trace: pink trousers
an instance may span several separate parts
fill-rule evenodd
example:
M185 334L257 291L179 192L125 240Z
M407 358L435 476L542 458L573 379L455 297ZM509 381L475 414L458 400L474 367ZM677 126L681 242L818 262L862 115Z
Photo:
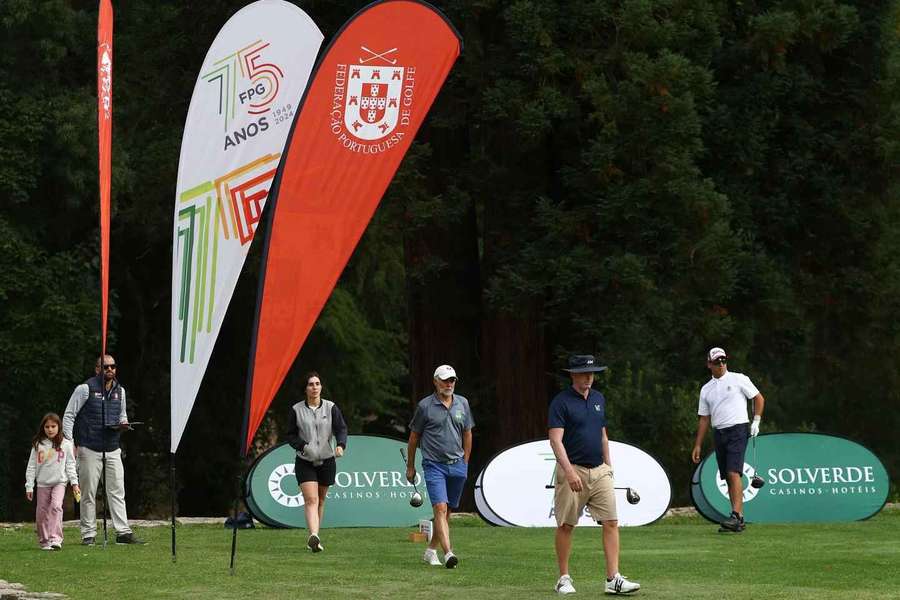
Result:
M54 544L62 544L63 538L62 522L63 512L63 501L66 487L63 483L50 487L35 487L36 516L36 530L39 544L44 547Z

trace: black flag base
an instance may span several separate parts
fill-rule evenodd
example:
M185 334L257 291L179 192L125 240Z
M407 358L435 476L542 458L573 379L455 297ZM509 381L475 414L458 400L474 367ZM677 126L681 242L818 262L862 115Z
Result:
M231 554L229 571L232 576L235 574L235 560L238 529L243 529L252 528L253 524L252 520L247 513L239 511L239 503L242 497L243 485L243 466L242 464L236 477L236 486L232 514L226 521L226 529L231 522L232 535ZM244 525L249 519L249 526Z
M176 467L175 462L175 453L170 453L170 485L171 507L171 542L172 562L177 563L176 548L176 495L175 484L176 480L175 475L175 471Z
M229 529L237 528L240 529L252 529L255 528L252 516L244 511L239 511L236 518L229 516L224 523L224 528Z

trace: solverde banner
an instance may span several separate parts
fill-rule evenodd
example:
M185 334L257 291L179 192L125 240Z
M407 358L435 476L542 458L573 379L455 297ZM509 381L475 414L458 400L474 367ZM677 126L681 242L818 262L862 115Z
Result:
M418 490L426 500L420 508L412 508L408 502L415 490L405 477L405 465L399 450L406 447L406 442L383 437L350 435L345 455L337 460L337 472L335 484L328 491L322 527L390 527L415 525L421 519L431 517L432 510L422 478L421 453L417 453L416 465ZM259 457L249 471L246 482L247 506L256 519L273 527L305 528L304 505L294 471L295 451L286 443L274 447Z
M870 450L848 439L815 433L764 434L757 438L755 452L752 439L744 463L744 515L749 522L824 522L860 520L868 518L879 512L886 502L889 489L889 479L885 467ZM709 455L700 466L699 492L714 512L728 515L730 511L726 484L719 476L714 455ZM749 486L749 479L758 473L766 483L760 490Z
M714 509L706 499L702 491L700 483L700 475L702 468L708 461L704 461L697 466L692 475L690 489L691 499L695 507L700 514L712 522L720 523L727 519L727 515L721 513ZM745 486L749 483L745 480Z

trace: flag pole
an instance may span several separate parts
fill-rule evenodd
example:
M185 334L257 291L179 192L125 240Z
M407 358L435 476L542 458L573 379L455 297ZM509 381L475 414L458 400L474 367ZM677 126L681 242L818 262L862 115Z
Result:
M175 475L175 452L170 452L170 481L171 503L171 543L172 561L173 563L177 562L176 545L176 497L175 484L176 480Z
M248 437L253 390L254 366L257 347L260 317L266 276L273 218L282 176L283 162L280 163L272 182L260 222L264 234L260 273L258 282L257 299L254 316L248 360L247 381L241 431L238 442L240 463L238 469L233 510L233 529L230 564L230 575L235 575L235 561L237 537L238 503L243 487L242 482L243 463L248 454L250 441L246 439ZM304 91L292 124L286 147L289 145L298 116L302 108L308 88ZM316 64L309 78L313 78L318 67Z

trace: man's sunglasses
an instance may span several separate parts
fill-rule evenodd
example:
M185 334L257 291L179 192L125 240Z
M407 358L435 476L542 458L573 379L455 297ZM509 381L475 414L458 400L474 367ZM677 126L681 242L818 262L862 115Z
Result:
M455 377L451 377L447 379L439 380L443 383L446 383L451 384L456 382L457 380L457 378Z
M719 358L712 361L710 362L713 364L720 365L724 365L728 362L726 358Z
M116 365L114 364L105 364L102 366L103 370L116 370Z

